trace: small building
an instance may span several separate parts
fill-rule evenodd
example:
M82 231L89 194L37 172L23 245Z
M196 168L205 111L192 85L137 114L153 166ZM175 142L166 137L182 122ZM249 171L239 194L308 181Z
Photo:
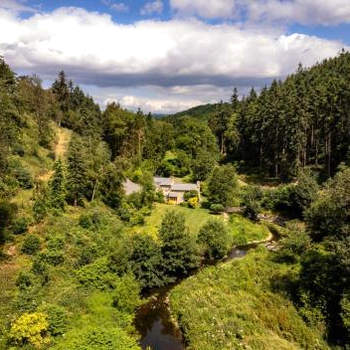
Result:
M126 180L123 184L124 191L127 196L132 194L134 193L141 192L142 188L140 185L135 183L128 179L126 179Z
M198 181L196 184L192 183L175 183L174 178L154 177L154 183L157 189L161 191L165 197L169 204L179 204L185 201L184 197L186 192L196 191L200 200L200 184Z

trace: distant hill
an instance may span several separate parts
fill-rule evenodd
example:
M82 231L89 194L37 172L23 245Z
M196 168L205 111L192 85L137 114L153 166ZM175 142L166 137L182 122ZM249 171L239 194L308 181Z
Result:
M207 121L213 113L215 113L218 104L204 104L206 105L201 105L191 108L187 110L183 111L167 116L166 118L172 120L172 119L176 119L183 116L190 116L196 118L200 120Z

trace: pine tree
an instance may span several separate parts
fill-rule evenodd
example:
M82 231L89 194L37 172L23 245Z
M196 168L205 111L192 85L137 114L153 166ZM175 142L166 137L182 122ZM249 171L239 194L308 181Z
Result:
M85 147L80 137L74 134L69 145L67 161L67 199L75 205L81 204L82 200L87 197L88 193L88 173L87 156L85 153Z
M58 209L64 209L65 205L66 190L65 185L65 175L63 166L61 160L59 160L55 162L54 167L54 173L51 180L50 181L49 185L50 199L50 203L51 207Z

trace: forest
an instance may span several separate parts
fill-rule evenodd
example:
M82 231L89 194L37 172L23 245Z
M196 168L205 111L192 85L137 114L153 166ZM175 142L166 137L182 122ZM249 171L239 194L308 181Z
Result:
M294 74L241 98L237 89L233 90L231 100L160 118L138 111L132 112L113 102L103 109L62 71L49 89L44 89L38 76L17 76L0 57L0 287L0 349L70 349L74 350L111 349L141 349L140 332L135 323L136 312L148 301L149 291L176 283L169 293L169 308L173 321L182 333L184 349L349 349L350 338L350 53L343 51L337 57L325 60L310 68L300 66ZM185 202L177 206L169 205L154 183L153 176L171 177L187 183L200 181L201 197L195 192L186 193ZM272 251L261 245L241 259L225 263L233 248L253 243L267 241L272 233L280 238ZM128 179L139 185L140 191L126 195L123 184Z

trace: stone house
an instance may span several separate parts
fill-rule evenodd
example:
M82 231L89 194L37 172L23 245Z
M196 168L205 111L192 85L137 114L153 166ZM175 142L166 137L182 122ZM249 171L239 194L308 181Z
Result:
M157 189L163 192L165 198L169 204L179 204L185 201L184 197L186 192L195 191L198 193L198 197L200 198L200 184L198 181L196 184L192 183L175 183L174 178L154 177L154 183Z

